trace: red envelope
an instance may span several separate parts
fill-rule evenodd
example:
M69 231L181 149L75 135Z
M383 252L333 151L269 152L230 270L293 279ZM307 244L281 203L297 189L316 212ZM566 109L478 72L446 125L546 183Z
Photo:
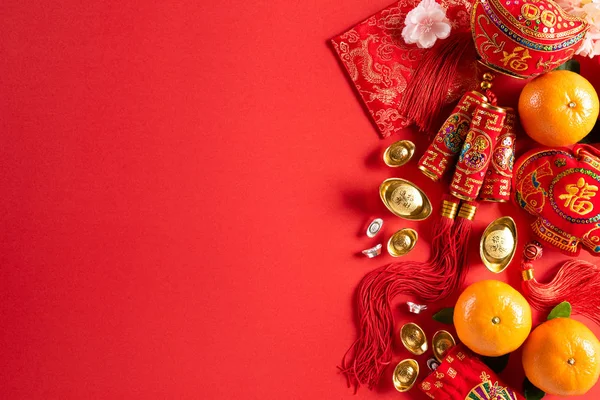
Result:
M525 400L523 396L504 384L493 371L482 362L463 345L459 344L449 350L441 365L426 378L418 387L431 399L442 400L483 400Z
M403 94L424 53L429 50L418 48L416 44L406 45L401 35L406 14L418 4L420 0L402 0L377 13L351 29L331 40L334 48L382 137L387 137L408 126L411 122L406 119L399 107ZM451 35L470 30L469 14L472 4L467 0L443 0L440 4L447 9L447 17L451 21L452 29ZM476 64L464 66L456 82L449 91L447 98L448 103L458 100L463 93L478 86Z

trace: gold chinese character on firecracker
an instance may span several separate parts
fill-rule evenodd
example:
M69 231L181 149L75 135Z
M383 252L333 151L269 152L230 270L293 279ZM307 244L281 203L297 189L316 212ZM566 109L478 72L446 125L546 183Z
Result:
M435 383L435 387L439 389L439 388L443 387L443 383L439 381L436 381Z
M449 368L447 372L448 376L449 376L454 379L457 375L457 371L452 368Z
M566 193L559 196L559 200L565 200L564 206L568 208L572 211L580 215L584 215L589 213L593 210L594 206L590 199L596 196L598 190L598 186L588 184L583 178L580 178L576 184L569 184L565 186Z
M448 363L452 363L454 360L455 359L451 356L447 356L446 359L446 360Z

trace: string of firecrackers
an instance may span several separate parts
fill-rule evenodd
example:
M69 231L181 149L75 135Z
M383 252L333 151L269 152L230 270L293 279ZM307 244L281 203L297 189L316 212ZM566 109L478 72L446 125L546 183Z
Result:
M431 133L432 124L461 76L460 71L477 62L484 68L480 87L464 94L417 164L425 176L437 181L454 168L449 194L445 195L435 227L430 261L393 263L368 273L359 284L357 296L360 326L358 338L343 359L341 368L350 385L375 387L393 358L392 343L396 336L391 305L396 295L410 295L418 302L408 302L409 311L418 314L430 304L441 301L460 289L466 275L469 237L479 201L507 201L512 197L516 204L537 218L531 229L543 241L573 255L583 246L600 255L600 196L596 197L600 183L600 152L589 146L579 145L572 150L558 147L573 144L589 133L598 116L598 96L587 80L570 71L553 72L575 54L592 58L600 53L600 1L504 0L478 0L469 6L471 32L453 34L454 21L446 16L447 9L433 0L423 0L411 9L395 14L393 29L386 25L386 53L368 45L378 34L372 31L362 40L364 23L331 41L373 117L381 114L370 107L361 76L377 91L378 73L387 70L375 62L385 59L389 71L406 69L406 57L412 46L420 51L410 62L410 73L390 92L389 105L397 106L395 120L401 120L401 128L413 122L422 132ZM446 330L436 332L432 340L433 356L426 361L431 373L418 387L432 399L539 399L547 393L564 396L584 394L595 385L600 374L600 342L586 326L570 318L571 309L600 325L600 269L594 264L575 259L564 263L550 283L542 284L534 278L534 264L542 255L542 244L533 241L526 246L521 261L523 295L505 283L495 280L478 281L463 290L451 314L460 343ZM503 272L514 258L517 240L516 224L509 216L491 222L481 237L479 249L482 262L493 273ZM380 185L380 197L388 209L400 218L420 220L431 215L431 204L425 193L412 182L392 177ZM517 79L537 77L527 84L520 95L518 111L498 105L492 86L498 73ZM504 384L492 366L507 363L508 355L523 345L524 395ZM428 351L426 333L415 323L406 323L398 333L405 349L419 357ZM397 364L392 375L394 386L401 392L411 390L419 375L419 362L408 358ZM513 176L516 117L528 135L550 148L528 152L517 161ZM411 141L403 140L388 147L383 157L387 166L403 166L416 151ZM401 230L388 241L388 253L402 257L414 247L417 239L416 231ZM531 307L547 311L553 308L547 321L532 331ZM370 238L380 230L383 220L374 220L366 232ZM395 128L375 120L384 138ZM380 254L382 245L363 252L370 258ZM546 99L542 105L531 101L538 95ZM547 115L552 117L554 125L545 123ZM405 13L403 24L397 19ZM400 1L397 10L407 5ZM380 21L381 12L372 21ZM403 56L395 58L395 49ZM364 62L355 62L355 54Z

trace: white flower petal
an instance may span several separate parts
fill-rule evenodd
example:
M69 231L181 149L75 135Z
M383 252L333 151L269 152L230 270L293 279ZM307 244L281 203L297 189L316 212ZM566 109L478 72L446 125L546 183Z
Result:
M435 43L437 39L435 35L431 32L427 32L421 35L419 40L417 43L418 47L423 48L431 48Z
M445 39L449 36L451 31L451 25L443 22L438 22L433 24L432 28L432 32L436 35L437 38L441 39Z

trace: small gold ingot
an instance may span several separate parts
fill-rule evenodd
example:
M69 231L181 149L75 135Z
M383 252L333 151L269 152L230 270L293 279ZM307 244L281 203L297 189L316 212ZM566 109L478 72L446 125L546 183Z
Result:
M389 240L387 244L387 249L389 254L394 257L398 257L403 256L409 253L414 247L418 239L418 235L416 231L407 227L396 232Z
M438 361L442 362L444 356L449 349L456 345L455 339L453 337L450 333L444 330L438 330L434 335L432 339L432 347L434 355Z
M408 323L403 325L400 331L400 337L403 344L408 351L415 355L422 355L428 350L428 346L426 336L423 330L417 325L413 323Z
M401 218L420 221L425 219L431 215L432 209L430 201L422 190L412 183L406 180L399 178L391 178L384 181L380 186L379 191L381 199L390 212Z
M514 220L510 217L501 217L488 225L481 238L480 243L480 256L487 269L495 273L499 273L505 270L512 260L516 251L517 241L517 229Z
M401 392L405 392L411 389L414 385L418 377L419 373L419 366L416 360L410 359L405 359L398 364L395 369L393 373L393 384L397 391Z
M407 163L413 156L415 151L415 147L414 143L408 140L400 140L390 145L385 151L383 155L383 159L386 165L393 167L398 167L403 165Z

